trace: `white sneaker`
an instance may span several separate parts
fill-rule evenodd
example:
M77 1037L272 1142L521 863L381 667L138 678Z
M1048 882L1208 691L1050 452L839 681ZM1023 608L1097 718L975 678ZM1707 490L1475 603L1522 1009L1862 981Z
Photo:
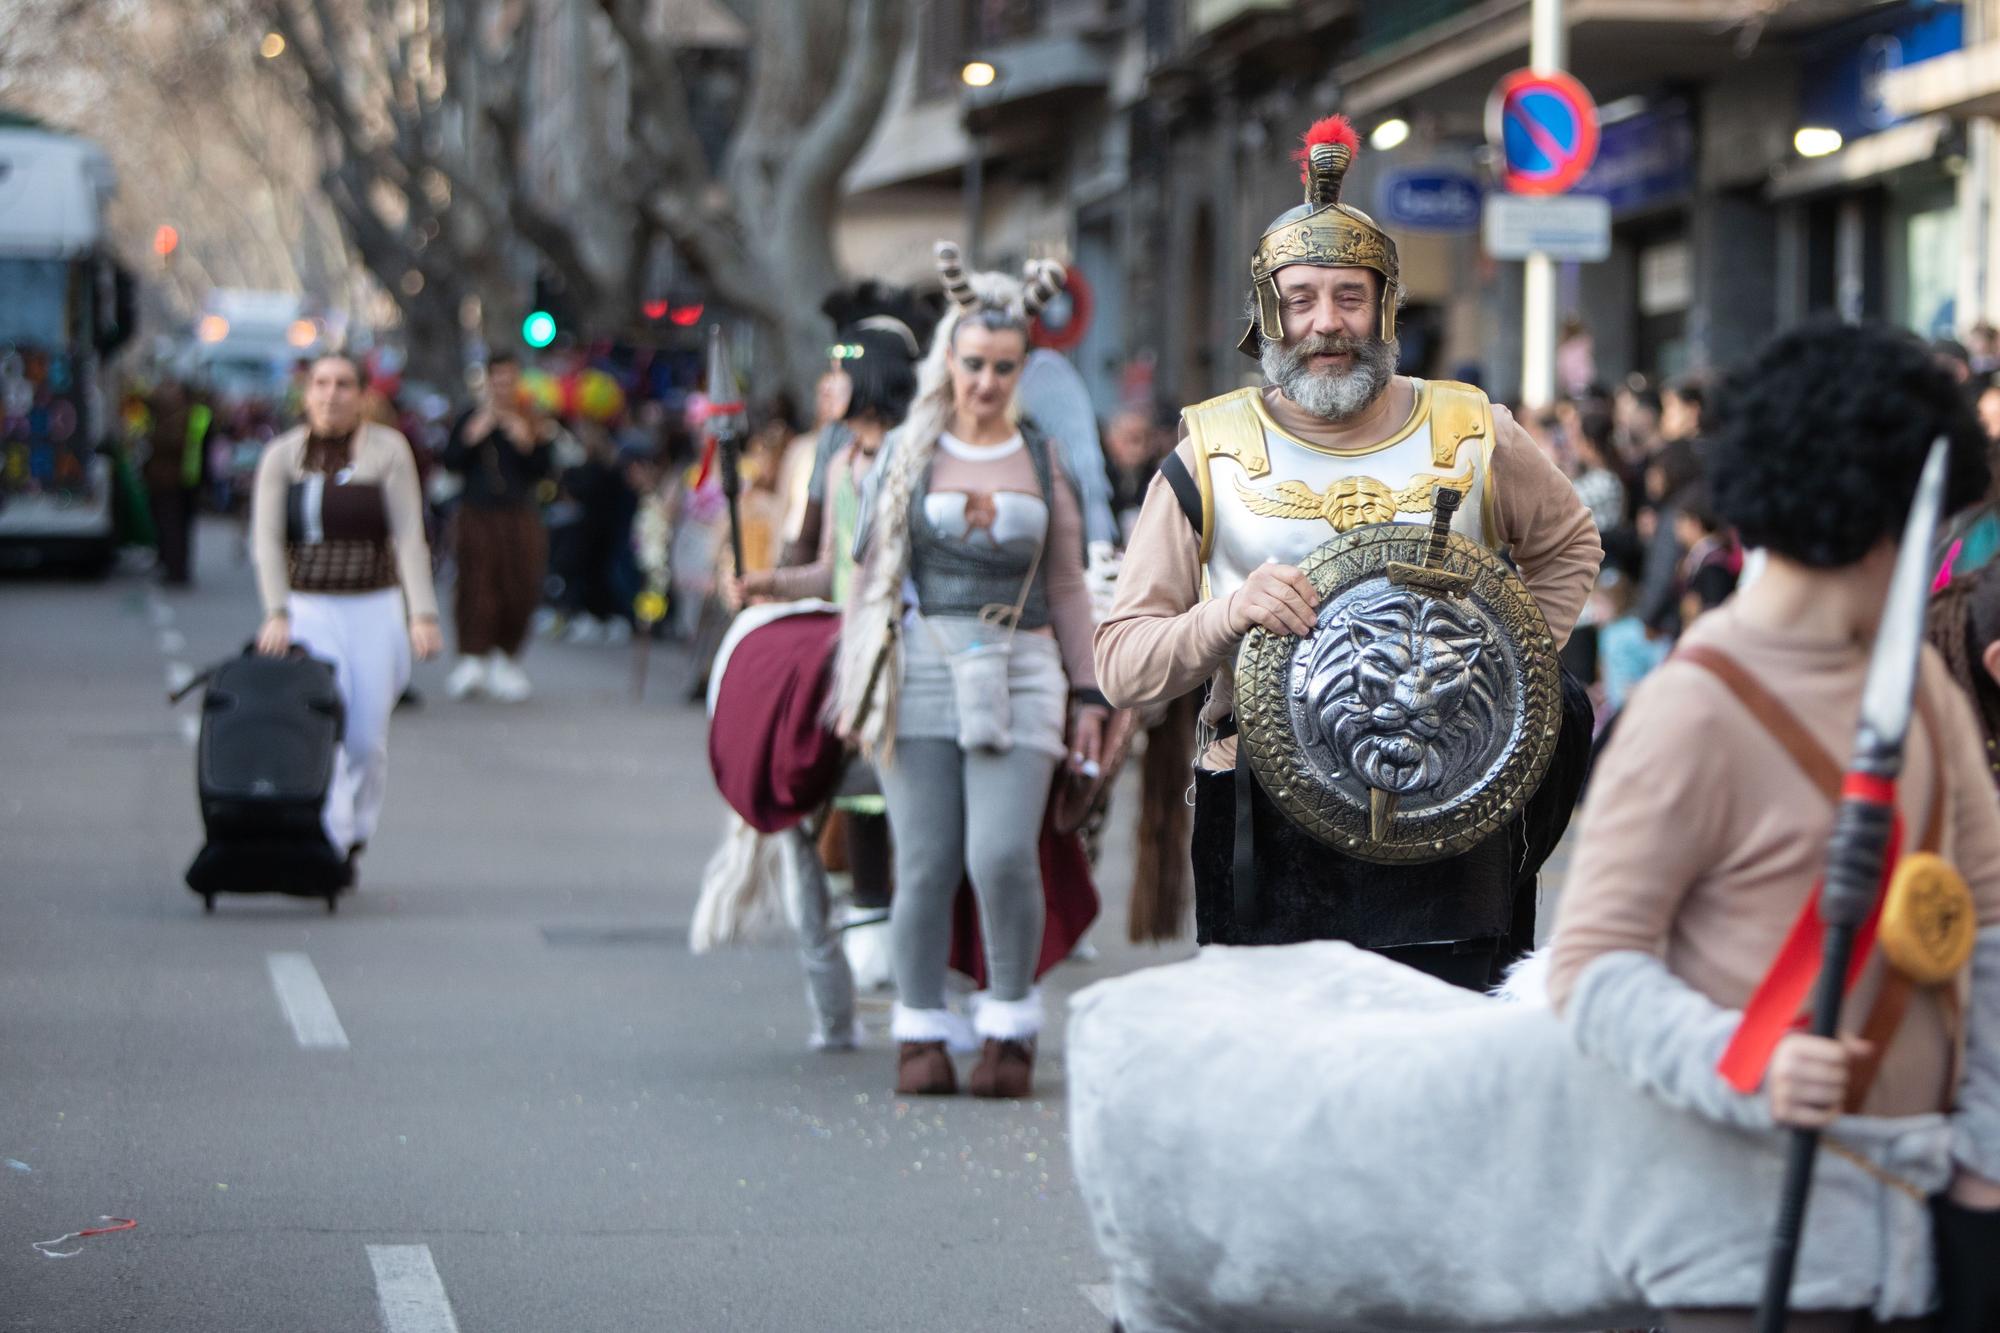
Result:
M488 674L487 690L494 699L504 702L516 703L526 701L532 693L531 683L520 667L510 658L496 650L487 660Z
M445 688L447 696L454 700L463 700L484 690L488 685L486 664L484 660L474 657L461 658L447 678Z
M563 629L563 616L552 607L544 606L537 609L530 623L530 633L539 637L554 637Z
M629 643L632 637L632 629L630 623L622 617L614 617L605 623L604 642L612 646L621 646Z
M605 632L601 622L588 615L579 617L571 623L564 637L564 641L571 644L590 644L602 641Z

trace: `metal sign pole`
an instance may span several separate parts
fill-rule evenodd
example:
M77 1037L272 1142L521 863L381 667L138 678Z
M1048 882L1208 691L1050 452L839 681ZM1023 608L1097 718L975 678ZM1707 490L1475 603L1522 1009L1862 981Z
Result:
M1557 296L1554 261L1545 253L1536 252L1525 260L1523 299L1523 350L1521 396L1527 408L1541 408L1550 405L1556 397L1554 356L1556 344ZM1537 73L1561 72L1566 59L1566 38L1562 0L1532 0L1530 66Z

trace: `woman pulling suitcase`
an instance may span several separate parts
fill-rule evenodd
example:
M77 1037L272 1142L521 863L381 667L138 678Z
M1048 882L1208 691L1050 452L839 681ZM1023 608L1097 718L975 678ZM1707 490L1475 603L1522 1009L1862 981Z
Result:
M255 644L260 653L279 657L296 645L334 665L346 726L323 813L324 830L335 853L347 859L350 882L354 859L375 831L385 792L388 725L396 700L410 680L411 658L427 659L442 649L418 477L410 444L398 431L362 420L362 370L353 358L333 353L313 363L304 395L306 423L270 443L257 467L251 513L253 552L264 619Z

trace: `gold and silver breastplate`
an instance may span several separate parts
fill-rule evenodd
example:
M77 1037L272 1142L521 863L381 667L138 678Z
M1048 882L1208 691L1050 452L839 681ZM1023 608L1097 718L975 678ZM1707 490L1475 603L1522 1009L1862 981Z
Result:
M1225 597L1241 586L1253 569L1269 560L1297 566L1330 538L1382 522L1428 524L1438 486L1458 489L1463 499L1452 520L1452 530L1489 549L1498 549L1493 529L1490 466L1495 432L1490 405L1481 391L1458 383L1418 380L1415 410L1403 427L1383 442L1342 454L1285 433L1269 415L1258 389L1241 389L1185 410L1203 505L1202 556L1207 597Z

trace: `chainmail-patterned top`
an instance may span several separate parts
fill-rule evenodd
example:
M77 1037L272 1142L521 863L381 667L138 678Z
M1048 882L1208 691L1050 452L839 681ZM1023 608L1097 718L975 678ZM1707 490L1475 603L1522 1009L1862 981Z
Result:
M923 614L977 616L989 605L1010 606L1023 595L1023 584L1032 577L1018 625L1022 629L1041 629L1049 624L1047 585L1039 554L1048 533L1048 505L1052 475L1047 441L1029 428L1012 447L1026 450L1039 496L1009 491L965 492L932 487L936 465L926 473L923 486L913 495L910 513L913 576Z

